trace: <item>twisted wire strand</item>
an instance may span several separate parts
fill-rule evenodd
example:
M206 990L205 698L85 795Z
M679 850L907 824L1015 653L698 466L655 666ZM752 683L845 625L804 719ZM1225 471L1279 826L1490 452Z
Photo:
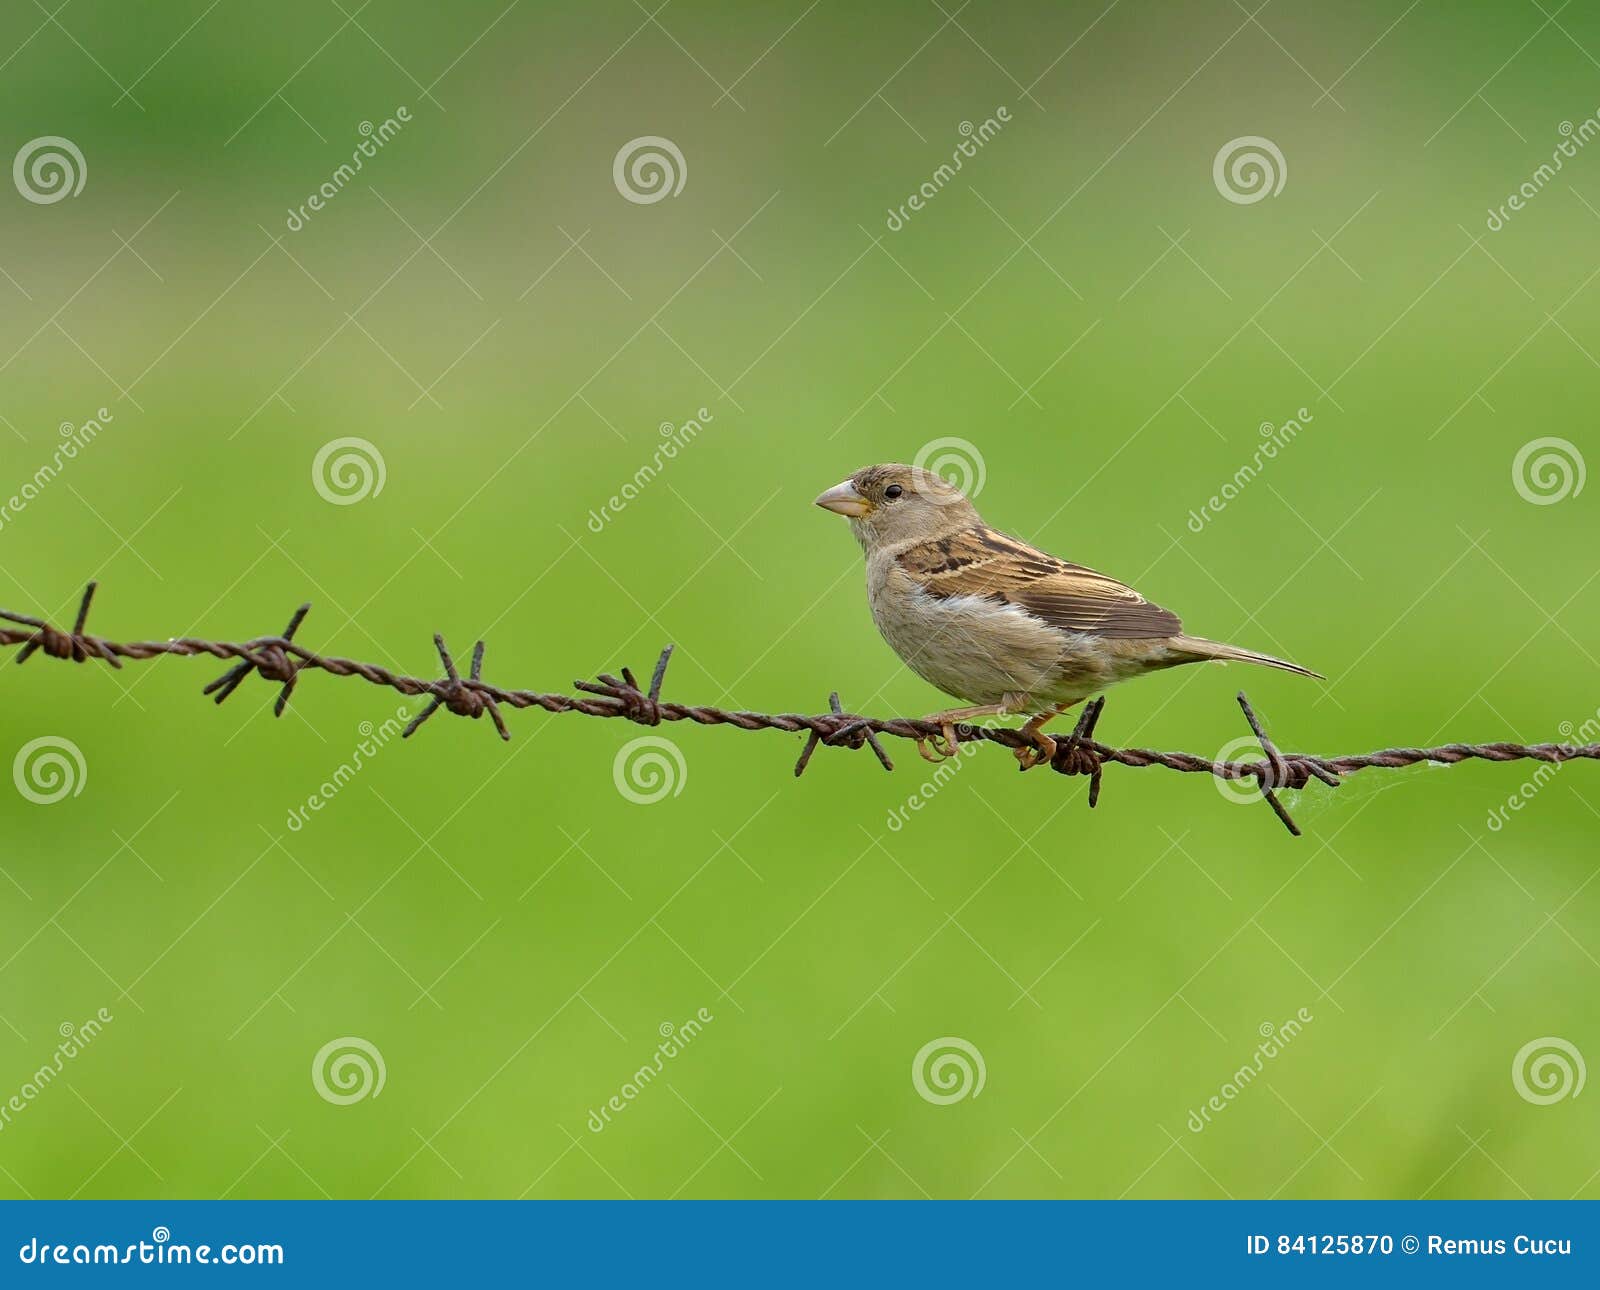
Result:
M481 679L484 643L476 644L469 677L461 677L441 635L433 637L447 675L433 679L396 672L379 664L321 654L293 640L310 606L300 606L283 633L234 642L185 637L156 641L117 642L83 630L97 584L90 583L84 595L73 631L63 631L37 618L0 609L0 647L19 647L16 662L23 663L35 652L79 664L95 658L120 669L123 660L209 656L235 665L204 689L221 704L252 672L282 688L275 707L280 716L301 675L308 671L356 677L411 697L427 696L431 703L404 731L408 737L440 707L473 719L489 714L502 738L510 738L499 707L624 719L644 726L685 720L699 725L808 734L809 738L794 771L801 775L818 745L871 749L887 770L894 766L877 739L881 735L935 744L945 736L943 723L905 717L875 718L844 711L836 692L826 714L767 713L661 700L660 692L673 646L661 653L648 687L640 687L630 669L575 683L578 694L504 688ZM1237 699L1265 754L1260 761L1218 761L1189 753L1109 746L1092 738L1105 699L1088 703L1072 734L1059 740L1049 765L1060 774L1091 776L1089 806L1097 803L1103 766L1152 767L1254 782L1292 835L1300 833L1274 791L1304 788L1312 778L1336 788L1345 776L1364 769L1398 769L1425 763L1537 761L1558 764L1580 759L1600 760L1600 743L1579 744L1495 742L1396 747L1335 757L1278 751L1242 693ZM1014 728L956 725L961 742L988 741L1014 750L1033 746Z

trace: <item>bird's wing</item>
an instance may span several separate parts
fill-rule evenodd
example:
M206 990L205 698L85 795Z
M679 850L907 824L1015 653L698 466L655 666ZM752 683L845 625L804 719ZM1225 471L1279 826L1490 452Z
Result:
M1096 571L1058 559L1019 540L981 525L952 536L927 542L900 552L896 559L901 569L926 592L941 599L964 596L984 597L1019 606L1058 629L1124 639L1156 639L1180 634L1181 622L1175 614L1149 602L1126 585Z

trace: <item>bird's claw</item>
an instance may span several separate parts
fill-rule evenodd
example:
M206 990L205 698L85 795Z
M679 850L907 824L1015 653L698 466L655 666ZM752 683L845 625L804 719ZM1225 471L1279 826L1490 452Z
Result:
M1055 740L1041 731L1029 732L1034 743L1017 747L1014 752L1019 764L1019 771L1026 771L1052 760L1057 746Z
M940 735L921 737L916 740L916 745L921 756L930 763L939 764L958 755L960 746L953 723L943 722Z

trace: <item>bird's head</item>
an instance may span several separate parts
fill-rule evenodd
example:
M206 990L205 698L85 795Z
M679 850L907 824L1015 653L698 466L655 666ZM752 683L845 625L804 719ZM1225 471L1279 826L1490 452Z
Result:
M881 464L862 469L815 499L815 505L849 518L854 534L867 551L888 545L931 540L967 529L980 522L977 512L962 492L939 476L915 466L900 464Z

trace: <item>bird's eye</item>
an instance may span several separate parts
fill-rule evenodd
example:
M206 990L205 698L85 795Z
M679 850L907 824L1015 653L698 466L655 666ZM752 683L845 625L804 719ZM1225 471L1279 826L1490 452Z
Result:
M895 484L890 484L884 491L885 498L892 501L899 498L903 492L902 486Z

